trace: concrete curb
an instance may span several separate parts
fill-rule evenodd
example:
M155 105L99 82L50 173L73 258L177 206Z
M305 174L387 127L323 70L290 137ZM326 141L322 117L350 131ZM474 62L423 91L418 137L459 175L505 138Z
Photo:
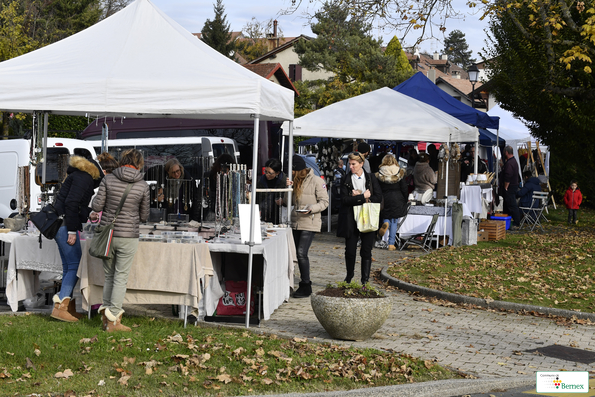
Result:
M382 267L380 278L384 281L388 281L388 284L409 292L416 292L422 295L445 300L456 303L470 304L491 309L510 310L516 312L535 312L548 315L553 315L568 318L586 319L595 322L595 313L587 313L569 310L545 307L523 304L495 300L489 302L482 298L478 298L452 293L445 292L405 282L390 276L387 272L388 267Z
M437 396L446 397L459 396L467 394L474 394L487 393L497 390L508 390L524 386L535 385L535 375L511 378L509 377L504 378L490 379L474 379L472 380L464 379L433 381L393 386L377 387L354 389L346 391L339 391L315 393L303 393L305 394L294 393L278 395L267 395L267 397L342 397L346 396L351 397L433 397ZM264 397L266 396L251 396L254 397Z

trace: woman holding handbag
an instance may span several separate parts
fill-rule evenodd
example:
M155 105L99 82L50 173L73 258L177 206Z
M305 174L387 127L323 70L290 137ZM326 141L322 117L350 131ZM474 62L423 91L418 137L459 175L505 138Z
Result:
M372 253L376 235L376 231L363 233L358 230L354 214L354 208L367 202L382 203L382 192L377 179L372 173L365 172L363 168L365 158L360 152L353 152L348 155L349 172L342 181L341 188L341 205L339 216L337 236L345 238L345 256L347 273L345 281L350 283L354 275L355 263L358 239L361 239L360 253L361 259L361 280L362 284L368 283L371 269Z
M77 272L82 253L79 234L83 223L86 223L90 212L88 206L95 189L99 184L103 175L98 164L81 156L72 156L69 161L69 166L67 170L67 177L61 187L54 205L57 213L64 216L63 223L54 238L59 250L63 268L62 282L60 292L53 297L54 307L51 314L52 318L67 322L75 322L83 316L77 313L73 298L73 290L78 281Z
M144 160L141 153L135 149L129 149L123 153L120 159L120 167L114 170L104 178L92 203L93 212L102 212L100 227L106 227L113 222L113 236L110 248L111 258L103 260L105 279L103 290L103 303L97 311L102 314L103 328L106 332L120 331L130 331L131 329L121 324L121 319L124 312L122 306L124 299L129 272L139 243L139 223L147 221L150 210L149 186L143 179L143 172Z

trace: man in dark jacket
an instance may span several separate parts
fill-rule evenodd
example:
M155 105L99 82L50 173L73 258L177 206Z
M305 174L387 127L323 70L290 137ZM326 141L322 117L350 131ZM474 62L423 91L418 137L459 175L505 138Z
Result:
M500 181L501 193L504 199L504 211L512 216L513 223L513 227L518 228L520 225L520 213L516 199L516 195L519 185L519 172L518 163L513 154L513 150L511 146L505 146L504 155L506 161L502 169Z
M533 192L538 191L536 192L541 192L541 187L540 183L539 178L530 176L532 175L530 171L523 171L523 186L516 194L519 199L520 197L519 206L522 207L528 208L532 206L532 201ZM538 203L536 202L532 207L537 207Z

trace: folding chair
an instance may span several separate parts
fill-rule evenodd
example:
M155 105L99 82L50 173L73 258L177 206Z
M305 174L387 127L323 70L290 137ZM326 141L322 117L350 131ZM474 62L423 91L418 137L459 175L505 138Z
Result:
M399 219L396 231L395 245L400 251L403 240L399 235L399 231L402 225L405 221L409 212L411 206L411 202L409 202L408 201L405 215L403 216Z
M423 233L411 236L406 239L401 239L402 242L399 250L403 250L407 245L415 245L421 247L425 252L429 252L432 248L431 247L435 227L439 216L438 214L434 214L430 223L426 231Z
M549 192L533 192L531 207L519 207L519 210L521 210L523 215L519 228L520 229L526 224L530 227L530 231L534 230L536 226L540 227L543 232L544 230L542 224L543 221L548 221L543 213L547 208L548 203L549 199Z

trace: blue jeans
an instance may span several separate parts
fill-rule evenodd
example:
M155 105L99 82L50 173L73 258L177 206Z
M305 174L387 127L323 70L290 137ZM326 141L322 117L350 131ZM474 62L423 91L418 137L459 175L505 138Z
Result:
M61 300L67 297L72 297L73 291L75 286L78 281L77 273L82 253L78 231L76 235L76 242L72 246L67 243L68 237L68 231L65 225L59 228L59 230L54 239L58 247L62 262L63 270L62 282L61 289L59 293L59 297Z
M389 223L389 227L388 231L389 235L388 242L389 245L394 245L396 240L396 235L398 223L398 218L394 218L392 219L385 219L384 218L383 223Z

